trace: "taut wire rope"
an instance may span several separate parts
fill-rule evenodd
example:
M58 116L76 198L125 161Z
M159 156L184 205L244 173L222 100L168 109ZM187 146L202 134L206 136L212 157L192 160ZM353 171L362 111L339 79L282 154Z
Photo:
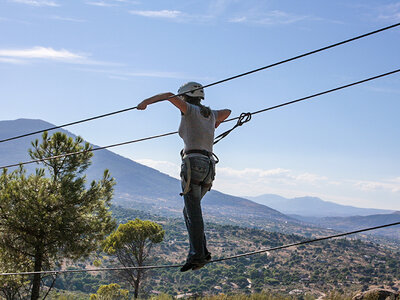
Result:
M252 113L248 112L246 113L241 113L241 115L236 119L238 120L236 124L230 129L217 136L214 140L214 144L218 143L220 141L233 131L233 130L242 125L250 121L252 117Z
M303 245L325 240L336 238L363 232L370 231L397 225L400 225L400 222L393 223L366 228L337 234L318 238L310 240L308 240L292 243L270 248L262 249L255 251L245 253L236 255L213 260L212 260L206 264L219 262L253 255L262 253L275 251L291 247ZM29 272L1 273L0 272L0 276L30 275L39 274L53 274L72 273L95 272L101 272L116 271L134 269L148 270L153 269L176 268L180 267L183 265L174 264L172 265L155 265L151 266L131 267L98 268L94 269L86 269L64 270L43 271Z
M170 135L176 134L178 132L174 131L176 132L171 132L163 134L152 136L134 140L119 143L100 147L93 148L89 150L86 150L68 153L50 157L43 158L15 164L10 165L1 167L0 168L1 169L13 167L34 163L36 163L49 160L61 158L70 156L82 154L86 152L93 152L99 150L103 150L109 148L116 147L129 144L158 138L163 137Z
M245 76L270 68L286 63L320 52L366 37L400 26L400 22L389 26L378 29L355 37L348 39L314 50L277 62L230 77L208 84L203 86L203 88L207 88L216 85L239 78ZM74 125L110 116L133 110L137 108L137 106L127 108L103 114L80 120L68 123L63 124L58 126L50 127L46 129L36 131L12 137L7 138L0 140L0 144L1 143L33 135L47 131L51 131L57 129ZM197 88L190 91L195 91L201 88ZM178 94L173 96L184 95L182 94ZM171 98L170 97L163 100L167 100Z
M259 110L254 112L244 113L238 117L226 120L223 122L230 122L228 121L238 120L238 123L231 129L217 137L216 143L217 142L228 134L234 129L243 124L251 119L251 115L257 114L288 105L303 101L319 96L343 89L387 76L400 72L400 68L392 71L371 77L365 79L341 86L314 94L294 100L270 107ZM87 150L69 153L55 156L23 162L2 166L1 165L0 169L15 167L17 166L40 162L74 155L78 155L88 151L91 152L124 145L135 143L167 136L172 135L178 133L177 131L167 133L148 137L124 142L101 147L92 148L91 150Z
M251 113L253 115L265 112L271 110L286 106L292 104L310 99L319 96L326 94L343 89L360 84L370 81L374 80L400 72L400 68L392 71L371 77L358 81L348 84L331 89L324 91L308 96L291 101L259 110ZM225 122L233 121L234 120L238 120L241 116L225 120Z

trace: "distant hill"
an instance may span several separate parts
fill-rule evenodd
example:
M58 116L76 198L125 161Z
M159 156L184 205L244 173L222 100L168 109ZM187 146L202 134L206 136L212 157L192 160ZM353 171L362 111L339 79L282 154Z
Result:
M245 197L260 204L268 206L281 212L287 215L296 215L304 217L344 217L357 215L360 216L364 216L376 214L384 214L391 213L394 211L387 210L364 208L360 208L352 206L342 205L320 199L316 197L300 197L288 199L277 195L269 194L266 194L255 197ZM312 220L310 218L306 221Z
M151 292L145 299L161 292L176 296L184 294L188 291L201 294L221 294L252 293L254 288L275 293L279 293L280 297L237 297L228 299L316 299L327 291L339 289L348 296L339 297L336 292L334 299L350 299L348 295L364 286L399 285L400 265L398 247L392 249L373 243L360 241L353 237L346 239L333 239L245 257L209 264L199 271L185 273L180 276L175 268L151 270L142 288ZM208 223L205 230L208 240L208 248L214 259L221 258L297 242L304 241L304 236L282 234L253 228ZM179 264L184 262L188 249L188 242L186 229L181 219L160 217L138 211L113 206L112 211L118 222L124 223L137 217L152 220L162 225L166 233L163 242L154 246L153 260L148 261L146 265L158 265ZM112 272L105 272L100 276L96 273L67 274L58 278L55 287L66 290L77 290L88 293L95 292L102 282L113 282L123 285L121 279ZM116 267L121 265L106 256L102 255L104 267ZM93 268L92 260L85 263L86 269ZM78 265L68 267L81 269L81 261ZM292 290L301 292L294 296Z
M182 216L183 201L179 195L180 189L180 184L178 180L149 167L140 164L107 150L95 151L91 166L86 174L89 180L101 178L104 169L109 169L111 174L116 180L114 203L124 206L163 215ZM254 220L259 220L269 227L274 228L278 225L289 223L299 224L299 222L273 209L246 199L232 196L215 191L210 191L203 200L203 207L205 214L210 216L214 220L224 220L231 223L241 223L244 219L248 225L253 225ZM0 165L5 165L23 161L30 160L27 151L32 140L40 138L41 134L7 142L0 143ZM41 120L23 119L9 121L0 121L0 139L11 137L25 133L40 130L54 126L54 125ZM34 170L37 164L25 166L30 171ZM61 130L70 136L75 137L70 131Z
M389 214L378 214L366 216L337 217L313 218L306 218L299 216L294 216L300 220L306 222L313 223L319 227L328 228L340 231L350 231L370 227L378 226L391 223L400 222L400 211ZM372 231L366 234L371 234L383 236L399 240L400 242L400 225L390 227Z
M338 215L337 211L358 214L377 211L348 207L344 207L315 198L306 197L302 198L288 199L275 195L265 195L271 200L271 204L267 201L260 201L260 197L254 198L255 201L233 196L212 190L203 198L203 210L206 221L210 222L255 227L287 233L295 233L308 236L318 236L331 234L333 230L326 227L340 228L319 223L315 220L303 219L297 216L291 217L283 213L297 213L302 210L286 210L278 211L273 207L282 208L277 204L286 202L288 207L297 207L289 202L296 201L299 208L305 208L309 212L316 208L318 203L321 205L317 212L329 211ZM95 151L91 165L87 172L88 180L98 179L102 176L104 169L109 169L112 176L116 179L115 194L113 203L127 208L131 208L164 216L182 217L183 199L179 196L180 184L178 180L149 167L145 166L107 150ZM0 143L0 165L5 165L30 160L27 149L31 147L31 141L40 138L40 134L8 142ZM22 119L10 121L0 121L0 139L6 138L55 126L42 120ZM28 172L33 172L37 164L25 165ZM70 131L61 130L70 136L75 137ZM310 202L302 202L302 199L308 199Z

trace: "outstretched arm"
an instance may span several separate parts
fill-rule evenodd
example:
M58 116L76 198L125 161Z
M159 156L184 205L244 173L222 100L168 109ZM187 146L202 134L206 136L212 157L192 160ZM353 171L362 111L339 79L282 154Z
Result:
M224 120L228 118L231 113L231 110L227 109L222 109L224 110L219 110L217 111L218 113L215 125L215 128L217 128Z
M167 100L177 107L177 108L181 110L181 112L185 114L187 110L187 104L183 99L178 96L176 96L172 93L168 92L166 93L162 93L151 97L144 100L140 103L138 104L137 109L142 110L146 109L148 105L158 102L162 101Z

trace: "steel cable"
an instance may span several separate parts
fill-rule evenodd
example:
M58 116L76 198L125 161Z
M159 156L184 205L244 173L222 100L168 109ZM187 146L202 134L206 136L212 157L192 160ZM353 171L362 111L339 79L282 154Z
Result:
M281 107L299 102L336 91L370 81L387 76L400 72L400 68L392 71L368 78L348 84L324 91L304 97L277 105L263 109L253 112L246 113L246 115L253 115L257 114ZM87 151L95 151L134 143L176 134L177 131L167 133L148 137L129 141L119 143L101 147L93 148L94 149L70 153L34 160L18 163L2 166L0 168L1 169L19 166L34 163L36 163L47 160L56 159L73 155L81 154ZM235 120L239 120L240 116L224 121L227 122ZM239 126L235 125L233 129L227 131L230 132ZM217 142L220 140L218 138Z
M400 26L400 22L392 25L385 27L339 42L308 52L271 64L249 71L230 77L208 84L203 86L203 88L207 88L216 85L239 78L245 76L273 67L292 61L323 51L357 40L366 37ZM32 132L8 138L0 140L0 144L1 143L33 135L47 131L51 131L57 129L90 121L133 110L137 108L136 106L111 112L88 118L52 127L45 129ZM194 91L200 89L200 88L191 90ZM170 99L170 97L164 100Z
M178 132L174 131L176 132L171 132L163 134L148 137L129 141L119 143L100 147L93 148L89 150L86 150L68 153L55 156L38 159L20 163L13 164L5 166L0 167L0 169L3 168L7 168L34 163L55 159L76 155L82 154L86 152L92 152L109 148L125 145L129 144L157 138L164 137L170 135L176 134Z
M393 223L366 228L338 234L323 237L319 238L292 243L270 248L263 249L232 256L222 258L213 260L207 263L208 264L249 256L262 253L275 251L291 247L314 243L315 242L331 239L345 236L359 233L393 226L400 225L400 222ZM174 264L172 265L156 265L152 266L130 267L99 268L91 269L60 270L45 271L27 272L4 273L0 273L0 276L30 275L39 274L53 274L72 273L93 272L116 271L134 269L148 270L153 269L176 268L183 266L181 265Z

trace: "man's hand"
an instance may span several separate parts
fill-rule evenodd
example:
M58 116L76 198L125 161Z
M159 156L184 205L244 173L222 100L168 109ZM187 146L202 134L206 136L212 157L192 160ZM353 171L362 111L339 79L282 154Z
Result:
M137 109L140 110L145 110L147 107L147 103L146 105L145 101L143 101L137 105Z

